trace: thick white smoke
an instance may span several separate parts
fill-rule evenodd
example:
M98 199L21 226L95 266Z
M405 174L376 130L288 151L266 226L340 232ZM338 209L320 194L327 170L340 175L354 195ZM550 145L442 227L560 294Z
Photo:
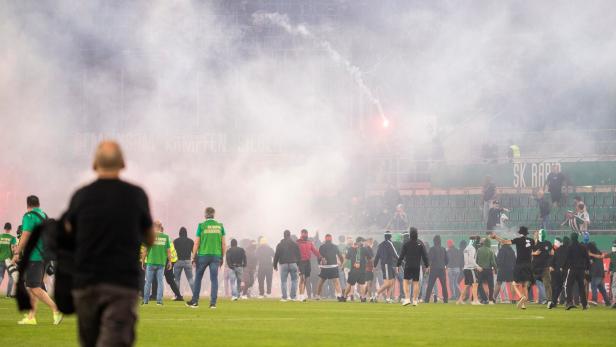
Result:
M175 1L122 2L65 0L47 4L24 1L0 3L0 219L18 223L28 194L39 194L45 209L55 216L63 210L73 189L93 178L89 165L96 142L104 137L118 138L126 150L128 179L143 185L149 193L155 217L162 220L172 235L184 224L193 232L207 205L214 206L233 237L265 235L277 240L285 227L295 232L302 227L340 234L337 213L370 173L370 163L360 163L366 143L384 134L366 129L373 114L391 120L391 136L405 153L416 154L435 132L441 135L447 159L463 160L474 155L486 140L506 141L512 129L570 128L571 146L584 146L593 139L575 137L577 126L608 126L614 122L616 41L612 32L616 16L612 1L563 2L556 5L546 2L423 2L394 1L389 4L356 5L353 1L334 2L338 16L330 17L331 11L308 2L313 17L301 18L301 9L254 3L254 11L232 1L214 5L189 0Z

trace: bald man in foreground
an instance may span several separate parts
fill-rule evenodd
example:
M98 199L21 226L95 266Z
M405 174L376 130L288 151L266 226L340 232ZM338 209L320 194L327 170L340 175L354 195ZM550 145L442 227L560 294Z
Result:
M119 177L119 173L125 166L121 149L116 142L106 141L100 144L96 151L93 168L98 177L94 182L78 190L71 199L69 209L64 220L67 232L75 235L75 272L73 282L73 292L76 309L80 342L82 346L132 346L135 340L135 328L139 288L140 263L139 254L141 244L152 245L155 236L153 230L147 195L141 188L123 181Z

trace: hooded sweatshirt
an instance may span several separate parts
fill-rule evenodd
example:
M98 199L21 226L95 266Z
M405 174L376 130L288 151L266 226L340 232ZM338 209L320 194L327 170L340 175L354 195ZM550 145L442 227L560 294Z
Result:
M380 243L377 249L376 255L374 259L374 267L378 266L379 261L380 262L385 265L395 266L398 259L398 254L392 241L390 240L385 240L384 242Z
M590 266L590 258L586 246L580 243L577 239L577 234L573 234L570 246L568 247L567 256L565 262L565 268L570 269L580 270L584 271L589 270Z
M187 237L187 232L185 228L181 228L179 234L179 238L175 239L173 243L177 252L178 260L190 260L194 242L193 240Z
M397 262L397 267L401 266L403 261L405 262L405 268L419 268L421 264L421 261L423 261L425 267L429 267L429 262L426 251L424 245L421 241L417 240L410 240L404 244L401 251L400 256Z
M301 257L299 247L290 237L286 237L280 241L276 248L276 250L273 262L273 266L277 268L277 264L282 264L299 263Z
M484 269L496 269L497 267L496 258L491 248L491 244L490 239L485 239L483 244L477 252L477 256L476 261L479 266Z
M440 236L436 235L433 240L435 246L431 247L428 253L428 258L432 268L435 269L443 269L447 266L449 262L447 252L444 247L441 246L441 241Z
M477 269L478 265L476 262L476 251L473 242L469 242L467 246L464 250L463 252L464 258L464 270L472 270Z

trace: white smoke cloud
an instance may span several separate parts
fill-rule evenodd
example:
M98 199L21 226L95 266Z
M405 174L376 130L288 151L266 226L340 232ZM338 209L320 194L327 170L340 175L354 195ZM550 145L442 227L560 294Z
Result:
M421 152L433 133L441 133L447 159L459 160L475 155L483 141L507 141L509 129L568 127L574 137L576 126L613 123L616 47L612 27L616 17L611 1L592 1L581 6L574 3L509 2L483 3L433 2L421 4L400 1L390 6L356 7L350 1L342 17L306 20L265 7L252 15L229 2L222 7L191 1L159 1L122 3L59 1L51 5L23 2L6 2L0 5L0 218L16 223L23 212L26 194L40 194L44 206L53 216L62 212L73 189L94 177L89 168L94 144L102 137L120 138L128 161L127 178L147 188L155 217L161 219L173 235L181 224L194 230L208 204L216 207L231 236L267 235L276 240L285 228L295 231L302 227L342 234L331 209L337 210L347 200L327 197L348 195L352 185L366 179L370 172L357 169L357 158L367 143L384 136L369 126L373 115L392 120L391 135L407 152ZM562 125L555 122L560 114L573 121ZM593 139L579 139L570 145L585 145Z

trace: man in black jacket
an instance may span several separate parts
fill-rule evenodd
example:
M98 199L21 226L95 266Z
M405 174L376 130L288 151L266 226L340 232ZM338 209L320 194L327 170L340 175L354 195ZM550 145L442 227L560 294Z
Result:
M573 290L575 283L577 285L583 309L586 310L588 305L585 285L584 280L585 273L589 271L590 267L590 258L586 246L578 242L578 233L571 233L571 244L568 248L567 255L565 259L566 276L564 284L565 286L567 298L567 310L577 307L573 303Z
M298 265L301 258L299 247L291 238L291 234L289 230L284 230L284 237L277 246L273 262L273 267L276 272L280 263L281 290L282 294L281 302L287 302L287 279L290 275L291 280L290 297L292 301L296 301L297 282L298 270Z
M404 286L405 298L402 304L403 306L407 306L411 304L410 297L410 281L413 280L413 306L417 306L418 302L420 269L421 262L423 261L426 271L429 271L429 263L426 251L423 243L418 240L418 232L416 228L412 227L410 229L410 240L403 245L397 264L398 267L401 266L403 261L405 262L404 273Z
M441 246L441 240L440 235L435 235L433 239L434 245L428 252L428 258L431 265L431 270L429 274L427 290L425 295L424 302L429 303L430 297L437 278L440 282L444 303L448 303L448 292L446 282L446 271L449 260L445 248Z
M247 264L247 259L246 254L243 248L239 247L236 239L231 239L231 246L226 253L226 263L230 270L230 277L232 296L232 301L238 300L240 294L243 271L243 269Z
M570 244L570 241L568 237L564 237L561 245L560 239L556 238L553 245L554 253L550 260L549 268L551 276L551 280L552 296L551 300L548 304L549 309L555 308L557 305L563 289L563 284L566 271L565 264L568 248Z
M392 234L387 230L384 235L384 241L378 246L376 255L374 259L374 266L376 269L380 261L381 265L381 270L384 282L378 291L376 297L384 293L385 301L389 302L391 297L393 296L395 281L397 270L396 264L398 260L398 254L394 245L391 240Z
M194 245L194 241L187 237L187 231L185 227L181 227L179 231L179 237L173 241L174 246L176 250L178 259L173 268L174 276L177 286L181 290L181 275L183 270L192 292L194 282L192 266L191 260L192 258L192 250Z

